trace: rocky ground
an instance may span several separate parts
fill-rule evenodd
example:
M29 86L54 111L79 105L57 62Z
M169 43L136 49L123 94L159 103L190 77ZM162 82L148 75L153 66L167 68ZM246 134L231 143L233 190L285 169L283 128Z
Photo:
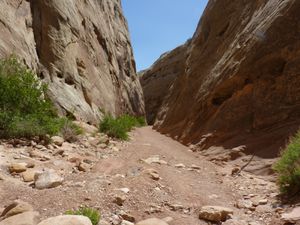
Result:
M96 134L94 127L86 127L87 133L79 138L77 143L68 143L56 137L51 145L42 145L43 143L20 141L3 141L0 146L0 212L17 199L27 203L40 214L39 220L63 214L68 210L85 206L95 208L101 212L102 218L101 224L133 224L149 218L165 219L138 223L138 225L166 225L191 225L212 224L205 219L214 221L218 224L237 225L254 225L285 224L282 218L282 214L290 210L291 206L283 205L278 199L278 191L271 175L265 176L255 175L245 171L240 171L236 164L246 162L249 157L242 154L234 161L224 160L224 156L212 159L203 152L195 152L173 140L154 131L149 127L139 128L131 133L131 140L127 142L114 141L101 134ZM291 221L298 215L297 211L292 214L283 215ZM243 147L232 150L239 155ZM1 225L6 225L11 223L5 223L3 212ZM223 222L219 220L228 220Z

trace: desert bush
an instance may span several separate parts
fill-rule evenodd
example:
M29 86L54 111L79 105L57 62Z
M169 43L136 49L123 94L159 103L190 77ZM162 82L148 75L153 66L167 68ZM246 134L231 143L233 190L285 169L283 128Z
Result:
M81 208L78 210L74 210L76 211L70 210L65 213L68 215L80 215L88 217L91 221L93 225L97 225L99 222L101 217L99 212L97 210L90 208Z
M73 123L70 119L64 118L60 121L62 121L61 128L60 132L64 139L65 140L69 142L76 142L78 139L78 135L82 134L83 132L83 130L77 125Z
M286 148L282 151L281 156L281 157L278 162L277 162L273 168L277 172L279 176L278 179L278 183L283 194L294 194L300 191L300 130L290 141Z
M136 126L143 127L141 126L146 126L147 124L145 118L146 117L141 117L143 116L139 117L136 117L136 120L138 125Z
M44 96L47 90L47 86L39 81L33 71L29 70L14 57L11 57L7 59L0 60L0 138L17 138L21 137L30 138L36 136L43 137L47 135L55 135L60 133L66 124L66 119L58 117L50 100L49 100Z
M132 130L133 127L140 127L145 125L145 119L141 117L137 118L129 115L124 115L117 118L116 119L109 115L106 115L100 123L100 132L106 133L108 136L116 138L123 140L128 140L128 132Z

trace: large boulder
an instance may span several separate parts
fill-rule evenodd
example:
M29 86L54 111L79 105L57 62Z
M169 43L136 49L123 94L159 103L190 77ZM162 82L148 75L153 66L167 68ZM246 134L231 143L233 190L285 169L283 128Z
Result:
M129 36L127 23L122 13L121 0L91 0L87 1L77 0L70 1L52 0L45 1L41 0L28 1L12 0L2 0L0 10L0 57L6 57L12 53L22 58L29 67L36 71L39 78L48 84L49 90L48 96L52 99L61 114L65 114L90 123L96 124L104 111L113 115L128 113L140 115L144 114L144 107L142 90L136 74L135 62Z
M7 218L15 215L25 213L23 212L33 211L33 207L29 204L20 200L17 200L15 201L4 209L0 217L1 218Z
M283 220L288 223L293 223L300 222L300 207L298 207L294 208L291 212L287 213L284 213L282 216L282 220Z
M39 223L38 225L92 225L92 224L89 218L83 216L67 215L64 215L60 216L49 218Z
M0 222L0 225L37 225L39 221L39 213L34 211L30 211L26 212L9 217L5 219Z

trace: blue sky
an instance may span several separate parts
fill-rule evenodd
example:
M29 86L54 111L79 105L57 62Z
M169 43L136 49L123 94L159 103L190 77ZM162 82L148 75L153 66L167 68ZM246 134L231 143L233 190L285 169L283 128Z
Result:
M207 0L122 0L123 9L128 22L138 71L147 68L152 65L155 60L158 59L161 54L174 48L184 43L188 38L192 37L204 9L207 3Z

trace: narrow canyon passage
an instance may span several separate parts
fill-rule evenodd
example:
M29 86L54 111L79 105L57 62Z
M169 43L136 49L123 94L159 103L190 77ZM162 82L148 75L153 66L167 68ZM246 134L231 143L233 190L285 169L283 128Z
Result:
M180 1L182 6L169 0L153 2L126 0L1 0L0 7L0 225L45 225L42 220L81 208L101 213L102 220L92 225L255 225L273 225L300 224L299 195L296 203L287 204L279 199L279 193L300 194L300 132L293 138L300 126L300 0L199 0L195 7L184 1ZM162 34L168 34L163 39L171 43L184 33L184 38L170 49L163 41L149 41ZM153 65L145 63L137 52L139 44L145 56L156 56L150 60ZM160 224L139 223L148 218L159 219ZM171 25L162 26L165 21L170 21L176 33L171 33ZM135 26L139 26L140 39L136 40ZM194 13L194 23L185 19ZM85 217L87 223L74 225L91 225L91 221ZM50 225L73 225L58 222ZM145 117L151 126L141 127L145 125ZM183 32L182 27L190 29L189 33ZM26 219L37 220L24 223ZM284 155L278 155L283 148ZM155 31L151 28L161 28Z
M277 193L275 184L265 180L265 177L261 177L242 172L241 176L235 177L231 175L232 165L226 163L221 166L211 163L204 157L175 141L156 132L151 127L137 128L131 135L131 142L114 142L110 147L103 149L99 146L93 144L94 138L83 138L78 145L72 144L64 144L56 150L32 148L33 147L11 148L6 145L1 145L0 152L1 165L6 166L13 162L27 162L35 165L35 169L43 169L50 168L66 178L63 185L53 189L39 190L30 187L17 176L13 177L1 172L0 188L1 206L7 205L16 199L20 199L33 205L33 208L40 212L43 218L60 214L69 209L85 206L99 209L104 220L113 220L117 224L120 217L132 217L137 221L148 218L155 217L159 218L172 217L173 221L168 224L173 225L195 225L208 223L199 219L199 210L202 206L211 205L228 207L234 210L233 219L241 221L254 222L259 221L263 224L269 224L277 215L272 205L276 202L275 197ZM91 171L81 172L73 170L76 157L91 164ZM247 214L250 209L249 202L256 204L256 211ZM115 200L120 197L121 204Z

